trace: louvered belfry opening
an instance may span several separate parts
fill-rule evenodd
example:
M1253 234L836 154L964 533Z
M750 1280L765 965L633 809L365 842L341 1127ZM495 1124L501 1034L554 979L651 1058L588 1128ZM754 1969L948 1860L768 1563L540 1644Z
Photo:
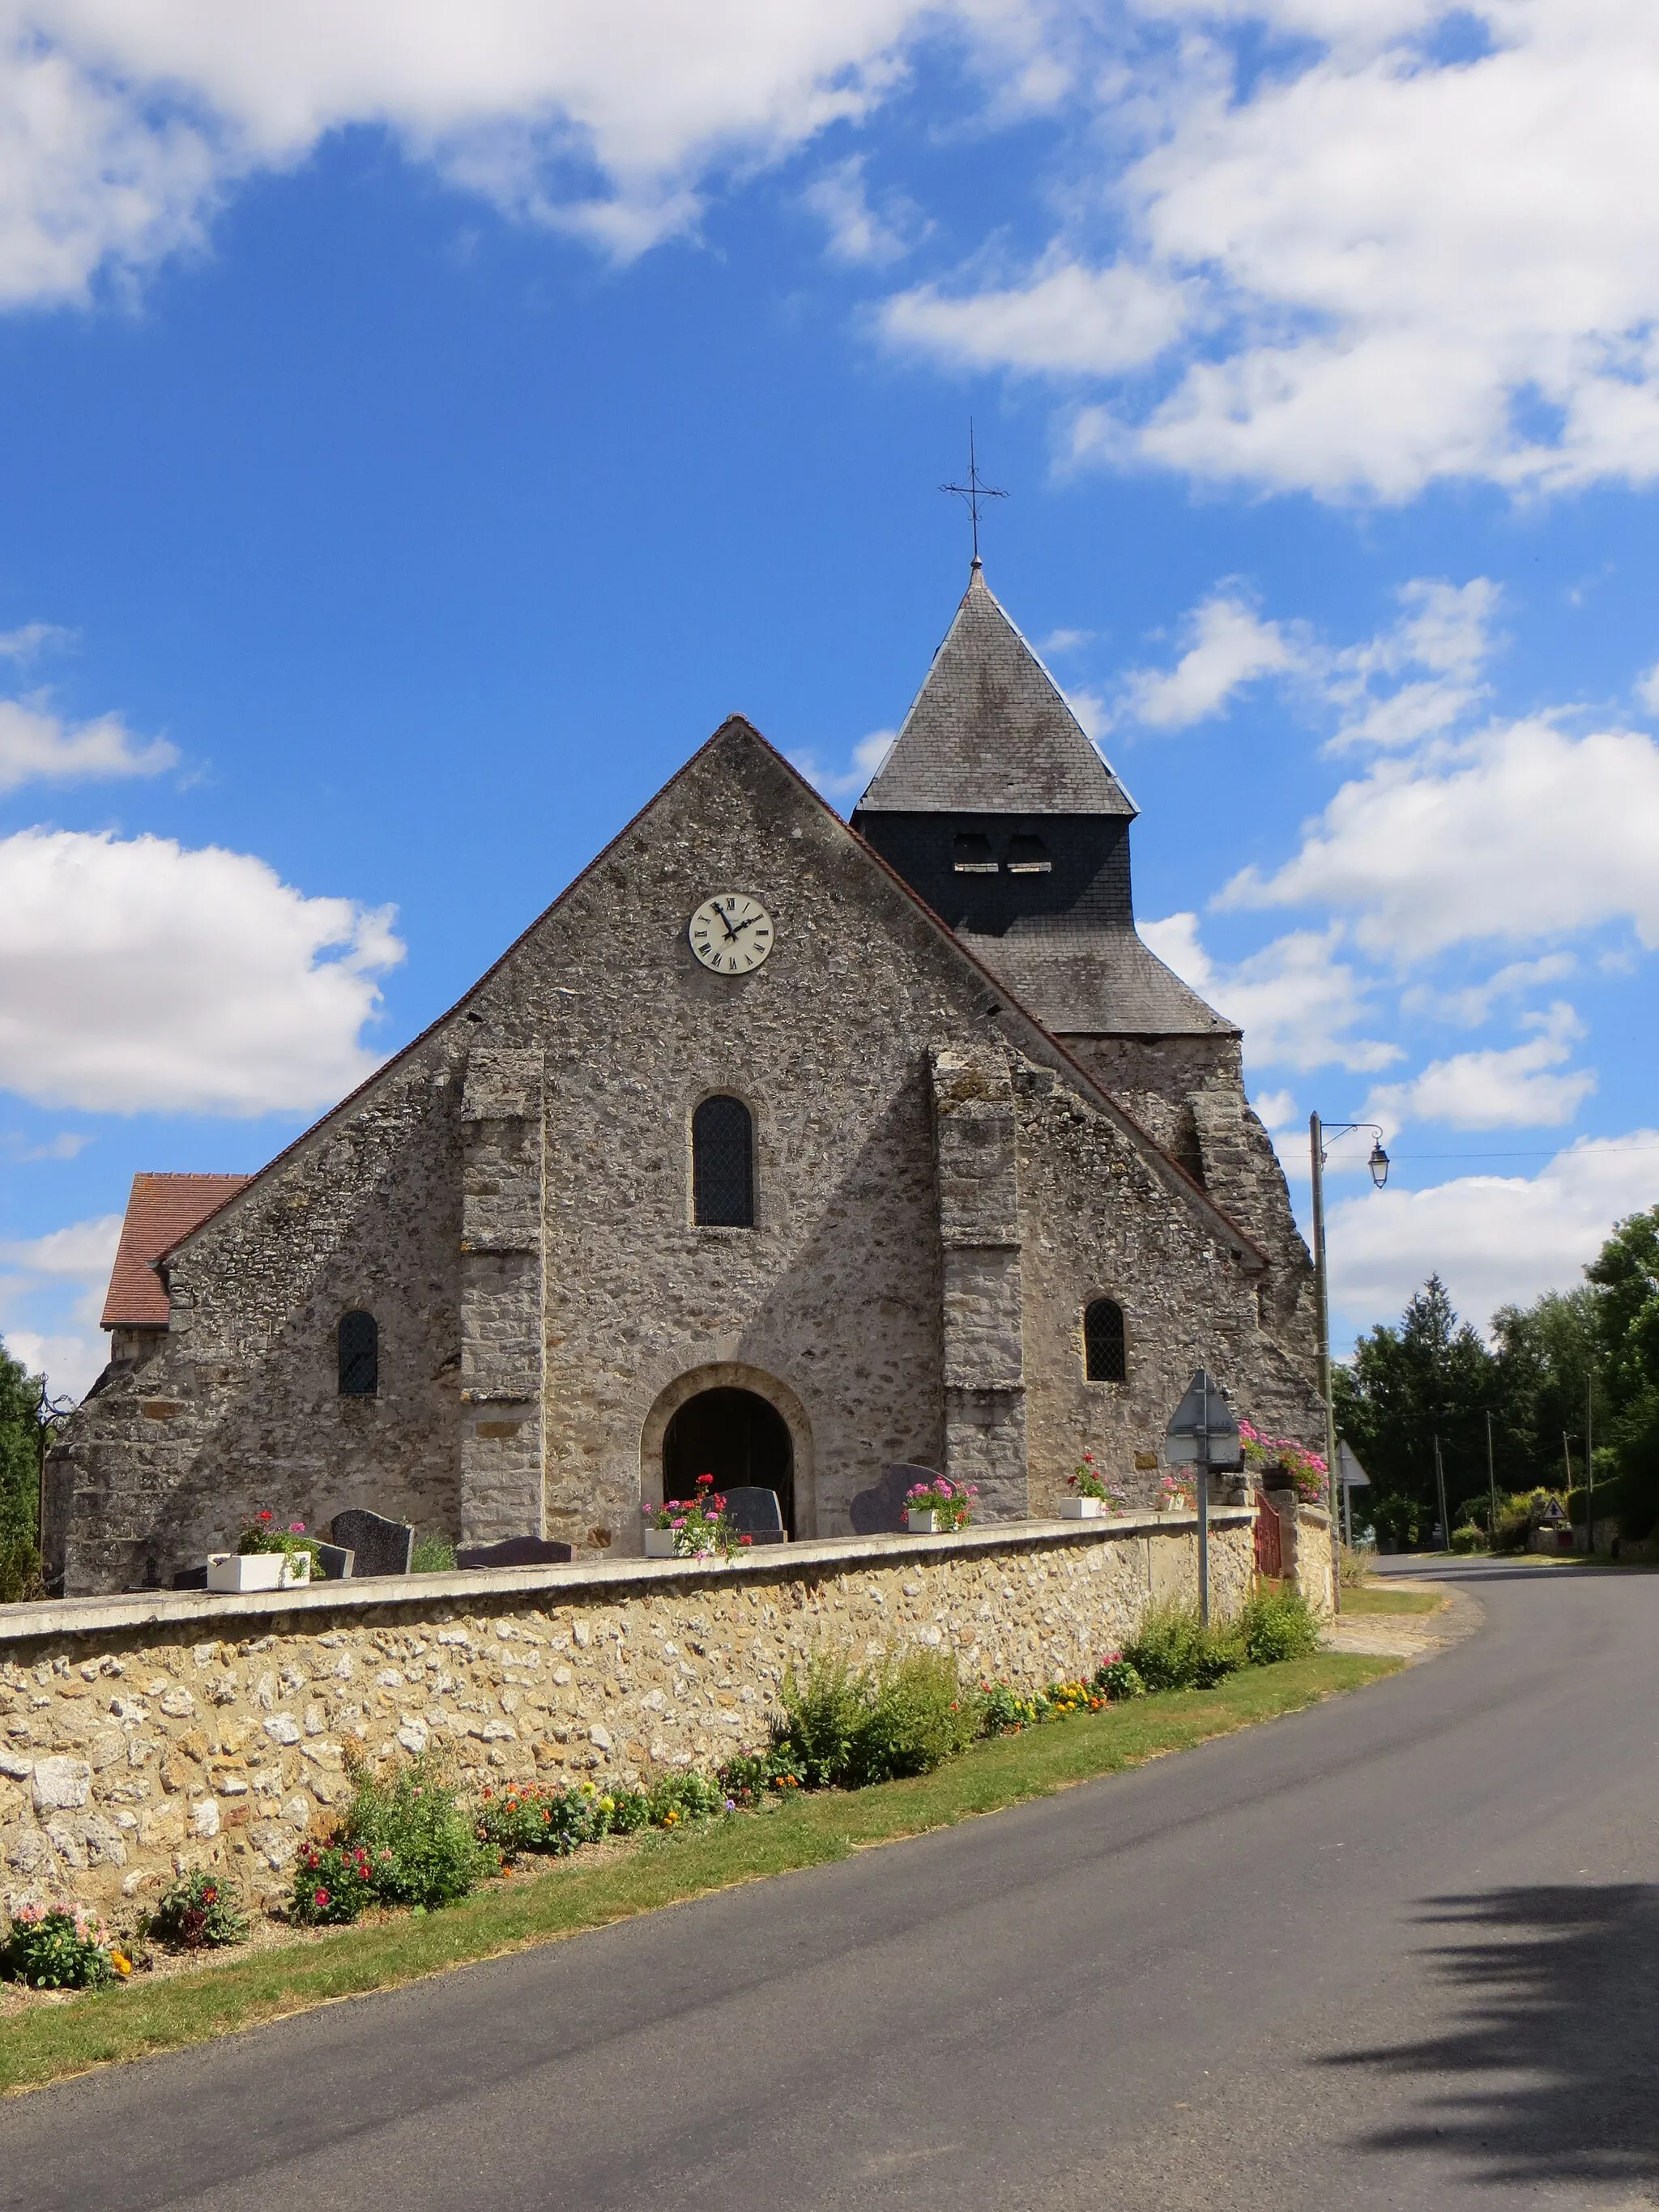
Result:
M373 1397L378 1395L378 1325L373 1315L358 1310L343 1316L337 1329L338 1395L343 1397Z
M1092 1382L1122 1382L1127 1379L1124 1318L1121 1308L1113 1299L1103 1298L1092 1301L1085 1310L1084 1329L1085 1379Z
M712 1227L749 1227L754 1224L753 1118L743 1101L729 1095L717 1095L704 1100L696 1109L692 1121L693 1209L696 1225Z

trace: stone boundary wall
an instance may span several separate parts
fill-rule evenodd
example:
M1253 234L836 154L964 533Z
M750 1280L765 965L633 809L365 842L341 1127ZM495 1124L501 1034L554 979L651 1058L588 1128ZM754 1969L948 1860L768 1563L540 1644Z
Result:
M1323 1618L1334 1613L1334 1566L1330 1516L1326 1510L1303 1501L1293 1489L1263 1492L1267 1505L1277 1513L1280 1526L1280 1548L1282 1578L1299 1589L1312 1610Z
M270 1906L286 1896L301 1839L326 1827L349 1790L346 1762L443 1751L471 1784L560 1777L621 1784L763 1744L783 1668L823 1642L863 1654L912 1644L954 1650L963 1671L1035 1686L1085 1670L1132 1633L1150 1600L1196 1595L1195 1518L1173 1516L996 1525L951 1536L835 1540L746 1553L728 1565L636 1561L331 1583L296 1591L234 1596L171 1593L0 1607L0 1896L7 1912L40 1898L70 1894L128 1921L182 1869L210 1864L233 1874L253 1902ZM1212 1512L1212 1599L1218 1617L1236 1611L1248 1592L1254 1559L1251 1513L1220 1507Z

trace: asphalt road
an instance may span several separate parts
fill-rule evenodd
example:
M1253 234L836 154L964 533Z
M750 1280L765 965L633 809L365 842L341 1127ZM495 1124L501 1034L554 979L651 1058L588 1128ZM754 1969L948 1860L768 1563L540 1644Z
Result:
M457 2207L750 2212L868 2207L1110 2212L1626 2206L1659 2203L1659 1577L1570 1569L1454 1569L1488 1611L1485 1628L1445 1656L1358 1695L1040 1804L248 2034L220 2045L108 2072L0 2106L0 2204L37 2211L413 2211Z

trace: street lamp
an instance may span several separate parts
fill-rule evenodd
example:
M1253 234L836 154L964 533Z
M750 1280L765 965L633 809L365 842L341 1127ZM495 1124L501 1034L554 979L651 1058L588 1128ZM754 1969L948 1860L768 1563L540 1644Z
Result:
M1336 1441L1329 1345L1328 1297L1322 1177L1325 1138L1370 1130L1375 1139L1367 1162L1374 1185L1380 1191L1386 1184L1390 1162L1383 1146L1382 1126L1363 1121L1326 1126L1316 1111L1310 1118L1314 1247L1319 1335L1319 1389L1324 1406L1328 1470L1328 1507L1331 1520L1334 1572L1334 1608L1339 1614L1341 1609L1339 1520L1336 1494Z

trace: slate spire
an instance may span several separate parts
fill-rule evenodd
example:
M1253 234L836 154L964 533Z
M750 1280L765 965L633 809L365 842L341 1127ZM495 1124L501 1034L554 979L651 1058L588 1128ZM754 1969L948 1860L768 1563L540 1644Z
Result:
M967 591L887 759L859 802L858 814L878 812L1021 815L1135 815L1135 805L1085 734L1048 672L985 582L982 566L975 559Z

